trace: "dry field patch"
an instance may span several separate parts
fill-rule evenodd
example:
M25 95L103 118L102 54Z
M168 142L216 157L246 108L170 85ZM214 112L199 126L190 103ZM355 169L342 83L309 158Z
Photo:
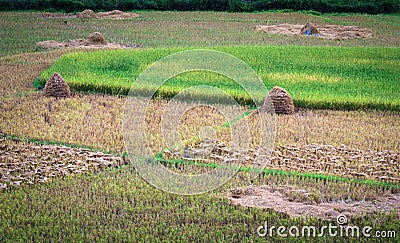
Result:
M55 177L63 177L77 173L84 173L90 171L95 171L109 167L115 167L124 163L123 158L100 152L93 152L88 149L78 148L71 148L63 146L47 145L41 145L28 143L16 142L4 138L0 138L0 189L6 189L13 186L29 185L37 183L44 183Z
M61 100L44 97L39 93L19 97L1 98L0 112L1 128L3 133L20 137L25 137L56 141L95 147L119 152L124 150L122 135L122 118L125 101L125 97L92 94L86 95L77 93L69 99ZM380 112L312 110L301 110L292 115L277 115L276 132L276 146L304 146L314 143L319 144L339 146L343 144L352 149L371 150L381 152L386 150L399 151L400 145L399 141L400 133L398 114L387 112ZM153 136L149 136L149 143L154 144L155 148L165 148L160 138L161 134L160 125L163 109L168 102L160 100L148 107L148 126ZM198 131L203 123L198 120L202 111L194 111L192 115L185 117L181 124L183 133L188 135L186 139L192 136L187 130ZM257 122L253 117L249 115L248 119L250 125ZM137 98L138 104L146 101ZM219 123L214 125L220 127Z
M371 214L378 211L382 211L386 212L397 211L400 219L400 193L388 193L378 196L373 200L356 200L348 202L342 201L320 202L318 198L322 195L317 195L313 192L291 186L251 186L244 188L239 188L231 189L227 195L233 204L248 207L254 207L268 209L272 209L277 212L285 213L290 217L316 217L325 220L335 220L340 215L346 215L348 218L352 216L359 215Z
M239 162L243 165L256 168L262 168L275 169L287 171L294 171L303 173L308 172L317 174L332 175L348 178L352 178L387 181L386 182L400 183L400 153L388 150L380 152L370 150L350 149L344 145L338 146L313 144L304 146L277 146L272 150L269 158L262 158L261 161L259 156L266 156L262 152L262 148L256 146L243 151L237 151L222 143L208 141L185 149L183 153L179 151L175 152L168 150L163 150L163 158L170 160L182 160L210 164L234 164Z
M335 40L343 40L356 38L372 38L372 31L367 28L362 28L358 26L348 25L350 26L334 25L316 25L315 27L318 29L320 34L315 37L324 39ZM277 34L281 34L290 36L305 35L301 33L302 29L305 25L293 24L280 24L276 25L266 25L268 26L262 25L256 26L256 31L260 31L268 33Z
M128 19L137 18L140 16L136 13L129 12L125 12L118 10L116 10L104 12L100 12L96 13L90 9L86 9L86 10L80 12L76 14L70 14L48 13L41 13L41 16L45 18L60 19L58 18L67 19L77 18L86 19L90 19L94 18L95 19L99 18L112 19Z

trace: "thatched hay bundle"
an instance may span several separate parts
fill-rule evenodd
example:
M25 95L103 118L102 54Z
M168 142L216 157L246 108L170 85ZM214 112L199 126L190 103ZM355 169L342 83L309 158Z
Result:
M307 33L307 29L309 31L311 35L318 34L320 34L319 30L312 24L308 22L307 24L303 26L300 32L300 33L304 35L305 34Z
M91 33L88 37L88 41L93 44L102 45L107 45L108 43L104 37L100 32L95 32Z
M69 97L71 94L70 89L68 85L59 73L54 72L50 78L46 83L43 92L44 96L48 97L65 98Z
M293 101L291 97L287 91L281 87L275 86L269 93L268 95L272 102L274 106L275 112L277 114L293 114L294 112L294 106Z
M98 17L95 12L89 9L87 9L83 11L78 13L77 16L79 18L98 18Z

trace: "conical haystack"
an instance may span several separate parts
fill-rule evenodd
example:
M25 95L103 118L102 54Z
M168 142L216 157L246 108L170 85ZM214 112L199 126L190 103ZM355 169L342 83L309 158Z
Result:
M46 83L43 92L44 96L51 97L62 98L66 98L70 96L71 94L70 89L68 85L59 73L54 72L50 78Z
M294 112L294 106L293 101L291 97L287 91L281 87L275 86L269 93L268 95L270 98L274 106L275 112L277 114L293 114Z
M301 30L301 34L307 34L307 29L309 33L311 35L317 34L320 34L319 30L312 24L310 23L308 23L304 26L303 26Z
M77 16L79 18L98 18L98 17L95 12L89 9L87 9L83 11L78 13Z
M88 41L93 44L102 45L106 45L108 44L106 40L103 35L99 32L95 32L91 33L88 37Z

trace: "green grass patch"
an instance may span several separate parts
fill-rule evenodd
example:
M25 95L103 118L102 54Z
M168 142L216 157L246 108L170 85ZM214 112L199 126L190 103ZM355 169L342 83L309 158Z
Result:
M353 110L357 109L400 110L400 81L399 77L400 69L400 48L370 47L314 47L292 46L232 46L230 47L213 47L212 49L222 51L233 55L241 59L257 72L269 90L274 86L280 86L286 89L292 96L296 106L308 108L337 109ZM59 72L65 79L74 91L106 93L116 95L126 95L136 78L151 64L161 58L180 51L188 50L183 48L174 48L170 49L113 50L67 54L59 59L54 65L42 73L35 82L35 87L42 87L53 72ZM209 85L219 87L234 97L241 103L249 103L249 97L246 93L238 84L226 77L214 73L204 72L190 72L173 77L157 90L156 95L165 98L169 98L186 88L197 85ZM149 83L147 87L137 87L145 93L153 85Z
M129 20L96 19L94 20L47 18L38 12L0 12L0 34L1 38L0 45L0 57L9 55L43 50L36 45L37 42L46 40L67 41L71 39L82 39L87 38L89 34L95 31L101 32L109 42L129 44L139 44L150 48L169 47L187 47L196 46L206 47L210 46L255 45L267 45L336 46L400 46L399 29L400 15L380 15L342 14L324 14L320 16L305 12L293 12L287 11L281 11L250 13L215 12L211 11L203 12L139 11L140 18ZM310 22L317 24L329 24L354 25L371 29L374 37L366 39L353 39L338 41L300 36L295 37L276 34L270 34L254 31L255 25L263 25L287 23L296 24L303 24Z

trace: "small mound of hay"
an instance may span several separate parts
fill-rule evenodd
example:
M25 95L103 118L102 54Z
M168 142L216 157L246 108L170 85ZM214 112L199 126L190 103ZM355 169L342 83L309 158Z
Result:
M70 89L68 85L59 73L54 72L50 78L46 83L44 88L43 95L47 97L66 98L70 96L71 94Z
M270 98L274 106L275 112L277 114L293 114L294 112L294 106L293 101L291 97L287 91L281 87L275 86L269 93L268 95Z
M309 30L308 28L310 36L314 36L318 38L333 40L361 39L362 38L372 38L372 31L367 28L362 28L358 26L353 26L331 25L315 25L314 27L318 30L318 34L312 34L316 32L310 26ZM291 36L304 35L307 31L307 26L302 25L290 24L279 24L277 25L272 25L266 26L260 25L256 26L255 30L265 32L265 33L280 34Z
M103 35L99 32L95 32L91 33L88 37L88 41L93 44L103 45L107 45L108 44L106 40Z
M124 12L119 10L112 10L114 11L104 12L98 13L99 16L102 17L115 15L119 15L124 14Z
M84 18L88 19L92 18L96 18L98 17L95 12L89 9L87 9L83 11L78 13L77 16L77 18Z
M307 32L311 35L320 34L319 30L312 24L310 23L306 23L306 25L304 25L300 32L300 33L304 35L305 34L307 34Z
M101 12L97 13L97 16L100 18L120 19L132 18L136 18L140 16L139 15L135 13L128 13L118 10L112 10L114 11L105 12Z
M234 188L229 190L229 193L232 198L242 198L240 197L244 196L244 191L243 189L239 187L240 188Z

